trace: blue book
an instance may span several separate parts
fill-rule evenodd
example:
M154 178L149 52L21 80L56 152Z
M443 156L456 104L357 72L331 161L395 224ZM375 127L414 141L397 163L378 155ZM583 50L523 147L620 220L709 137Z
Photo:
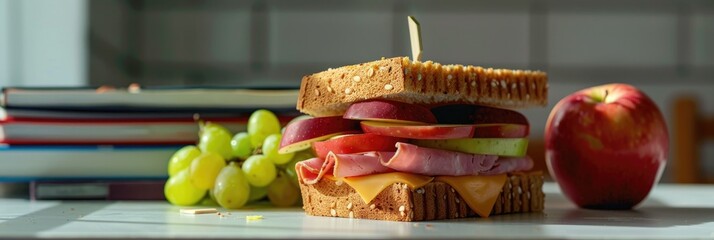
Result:
M148 145L144 146L134 145L111 146L105 145L0 145L0 182L27 182L37 180L64 180L68 179L117 180L140 179L166 179L168 175L167 168L169 160L173 153L182 147L181 145Z

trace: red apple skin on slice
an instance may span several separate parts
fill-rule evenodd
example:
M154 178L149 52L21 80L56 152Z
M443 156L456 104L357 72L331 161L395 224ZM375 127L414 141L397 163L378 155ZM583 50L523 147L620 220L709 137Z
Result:
M406 139L369 133L359 134L348 135L324 141L316 142L312 142L312 147L317 157L321 158L325 158L330 151L336 154L345 154L375 151L396 151L396 142L406 142Z
M473 137L476 138L523 138L529 136L529 125L517 124L476 124L474 133Z
M361 121L361 127L364 132L388 136L413 139L445 139L466 138L470 138L474 135L475 125L409 125L381 122L369 121Z
M436 118L429 109L419 105L400 102L387 100L370 100L361 102L353 103L346 111L342 118L357 120L381 121L390 122L410 124L419 124L438 123Z
M279 152L283 154L303 150L309 148L312 142L323 140L338 135L350 133L361 133L358 121L351 120L342 118L342 116L334 116L328 117L311 118L297 121L290 124L286 127L281 140Z
M507 123L529 125L527 118L519 112L507 109L498 108L479 105L461 104L453 104L434 107L430 110L434 115L440 124L478 124L501 123Z

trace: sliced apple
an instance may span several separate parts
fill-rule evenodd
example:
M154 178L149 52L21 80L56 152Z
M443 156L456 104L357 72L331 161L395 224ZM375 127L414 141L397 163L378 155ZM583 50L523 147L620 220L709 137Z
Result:
M478 124L501 123L507 123L529 125L527 118L520 113L512 110L479 105L465 104L455 104L451 105L445 105L432 108L431 111L434 115L439 123L444 124Z
M427 140L413 140L412 143L418 146L468 153L505 156L511 156L516 157L525 156L528 144L528 138L464 138L462 139Z
M387 100L370 100L351 104L344 114L343 117L347 119L362 120L377 121L411 124L420 124L437 123L437 120L429 109L419 105L400 102Z
M322 158L326 157L329 152L331 151L337 154L341 154L356 153L374 151L396 151L396 142L405 142L406 140L402 138L381 135L369 133L362 134L342 135L325 141L315 142L312 143L312 147L317 157Z
M329 117L309 118L300 120L293 122L286 126L280 145L279 153L283 154L303 150L311 147L311 142L320 141L339 135L350 133L359 133L361 132L357 121L342 118L342 116Z
M363 131L369 133L373 133L386 136L414 139L444 139L469 138L473 136L475 127L474 125L412 125L392 123L371 121L362 121L361 126Z
M527 137L529 134L529 126L521 124L476 124L474 133L473 138L519 138Z

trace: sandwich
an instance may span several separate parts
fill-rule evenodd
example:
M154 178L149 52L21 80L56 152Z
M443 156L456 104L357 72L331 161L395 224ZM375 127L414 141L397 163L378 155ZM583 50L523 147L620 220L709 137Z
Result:
M545 106L547 99L547 76L544 72L487 68L413 61L406 57L396 57L331 69L302 77L296 109L312 117L291 122L285 127L279 152L286 153L309 149L316 157L295 164L304 210L308 215L397 221L417 221L487 216L498 214L534 212L544 210L543 172L532 171L533 160L526 155L530 127L526 118L514 109Z

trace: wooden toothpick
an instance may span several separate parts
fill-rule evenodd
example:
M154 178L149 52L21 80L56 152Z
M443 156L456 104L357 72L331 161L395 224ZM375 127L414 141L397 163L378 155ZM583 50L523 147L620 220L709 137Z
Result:
M421 61L422 51L422 47L420 30L420 26L417 20L412 16L408 16L408 20L410 36L411 45L412 53L412 57L414 61Z

